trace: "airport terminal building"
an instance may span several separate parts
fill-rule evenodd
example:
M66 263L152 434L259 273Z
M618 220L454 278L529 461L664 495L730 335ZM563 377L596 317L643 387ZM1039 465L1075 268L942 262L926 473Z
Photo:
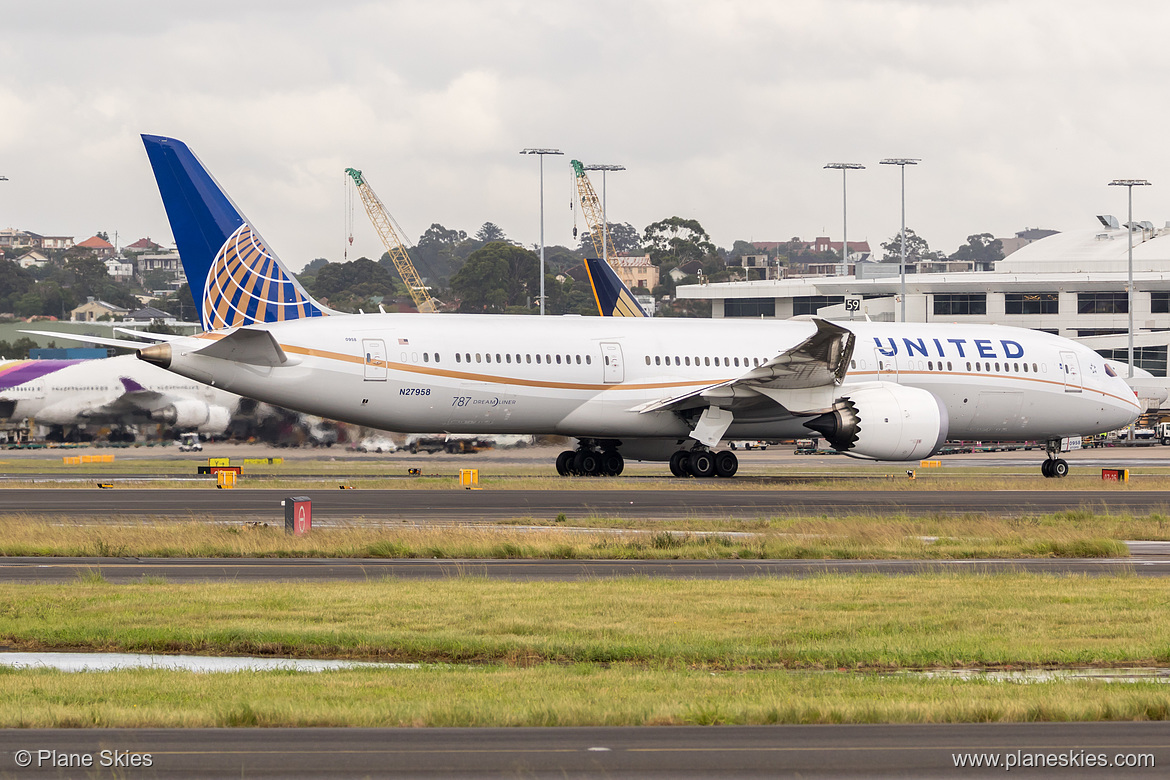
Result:
M1082 341L1105 356L1124 362L1127 358L1129 308L1127 294L1127 228L1104 216L1097 228L1057 233L1025 246L997 263L994 272L908 273L906 279L906 320L920 322L992 323L1036 329ZM712 301L712 317L787 318L811 314L837 320L866 319L891 322L900 318L901 304L897 265L884 264L887 275L820 276L679 286L677 297ZM1135 364L1159 377L1167 377L1167 345L1170 340L1170 228L1156 229L1148 222L1133 225L1133 312Z

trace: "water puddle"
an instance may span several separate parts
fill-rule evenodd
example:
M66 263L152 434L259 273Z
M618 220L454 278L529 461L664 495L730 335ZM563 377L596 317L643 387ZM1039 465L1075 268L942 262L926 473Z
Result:
M1088 680L1111 683L1170 683L1170 668L1090 668L1075 668L1016 670L958 669L911 671L893 673L885 676L936 679L955 679L969 681L988 681L1024 684L1074 680Z
M33 652L0 652L0 665L23 669L32 668L46 668L69 672L93 672L143 668L188 671L202 673L250 671L278 671L317 672L361 668L396 669L418 669L420 664L279 658L113 653Z

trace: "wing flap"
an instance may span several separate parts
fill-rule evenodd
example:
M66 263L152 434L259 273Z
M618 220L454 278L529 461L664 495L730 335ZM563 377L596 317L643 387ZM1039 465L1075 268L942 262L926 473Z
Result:
M681 411L712 406L734 409L738 400L764 395L779 403L784 395L812 399L823 395L815 390L833 388L842 383L847 372L855 341L854 333L840 326L820 319L813 319L818 329L802 342L734 379L705 387L677 396L643 405L635 410L641 413L664 411Z

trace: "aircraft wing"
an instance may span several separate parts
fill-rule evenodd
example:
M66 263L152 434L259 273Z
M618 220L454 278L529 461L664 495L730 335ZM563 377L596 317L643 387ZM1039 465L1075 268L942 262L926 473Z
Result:
M695 390L675 397L652 402L636 409L641 413L664 411L680 411L715 406L732 411L746 400L766 396L783 405L786 399L814 398L816 394L799 392L821 389L831 389L841 384L847 371L855 342L855 335L845 328L821 319L814 319L817 331L800 343L734 379ZM789 409L794 412L806 409Z

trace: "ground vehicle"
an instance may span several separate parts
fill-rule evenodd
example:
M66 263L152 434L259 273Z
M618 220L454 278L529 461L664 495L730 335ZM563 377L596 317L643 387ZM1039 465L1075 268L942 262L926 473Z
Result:
M198 434L193 432L181 433L179 450L182 452L203 452L203 447Z
M743 440L741 441L733 441L729 443L729 448L733 450L739 449L750 450L756 449L765 451L768 447L768 442L764 440Z
M357 445L357 449L362 452L373 453L392 453L397 451L398 447L392 440L384 436L371 436L364 439Z

